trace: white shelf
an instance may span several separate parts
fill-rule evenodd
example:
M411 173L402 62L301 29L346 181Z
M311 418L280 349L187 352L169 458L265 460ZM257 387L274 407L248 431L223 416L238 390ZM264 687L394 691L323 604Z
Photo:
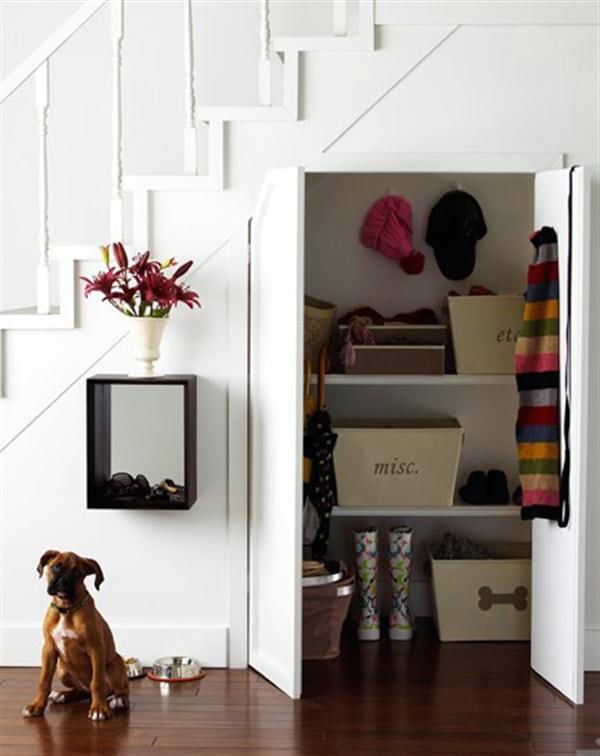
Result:
M404 508L370 508L334 507L332 511L333 517L446 517L520 517L521 507L516 505L460 505L450 507Z
M381 386L413 385L442 386L503 385L516 386L514 375L499 375L495 374L475 375L458 375L454 374L434 375L362 375L328 374L326 378L326 385L335 386L366 386L370 385ZM312 376L312 384L317 383L317 376Z

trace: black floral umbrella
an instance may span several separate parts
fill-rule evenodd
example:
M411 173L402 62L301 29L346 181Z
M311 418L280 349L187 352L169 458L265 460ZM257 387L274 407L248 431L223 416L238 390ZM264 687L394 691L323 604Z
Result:
M322 347L319 358L319 376L317 408L308 421L304 441L304 455L312 461L307 493L318 514L320 522L312 548L313 558L319 560L324 558L327 550L329 535L331 511L333 506L337 505L337 491L333 455L334 448L337 440L337 434L333 432L331 417L325 408L325 375L327 363L327 347Z

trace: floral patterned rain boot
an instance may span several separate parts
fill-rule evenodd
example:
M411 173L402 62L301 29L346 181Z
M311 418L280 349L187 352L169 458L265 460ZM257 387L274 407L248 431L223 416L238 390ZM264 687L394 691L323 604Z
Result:
M379 618L379 611L377 605L377 576L378 554L378 536L377 531L375 527L354 532L354 539L356 567L358 582L360 606L360 618L358 630L358 640L376 640L380 639Z
M392 599L392 609L389 628L389 637L393 640L410 640L413 635L413 620L409 606L409 594L412 563L412 529L407 527L394 527L389 530L389 564L391 575Z

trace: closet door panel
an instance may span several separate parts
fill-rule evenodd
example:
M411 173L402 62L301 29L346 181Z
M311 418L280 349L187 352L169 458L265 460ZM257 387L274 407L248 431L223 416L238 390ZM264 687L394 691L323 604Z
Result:
M535 228L545 225L555 228L558 237L560 282L561 412L564 418L569 228L569 196L571 192L572 285L571 308L571 433L570 522L563 530L555 523L537 519L532 523L532 608L531 667L574 703L583 703L584 596L585 584L584 561L587 457L588 367L587 353L589 321L589 202L588 179L583 168L544 172L537 175L535 185ZM561 455L565 452L561 436Z
M251 253L250 362L250 422L249 647L250 665L293 698L301 695L301 647L302 419L303 299L304 175L301 169L291 168L270 172L262 188L252 222Z

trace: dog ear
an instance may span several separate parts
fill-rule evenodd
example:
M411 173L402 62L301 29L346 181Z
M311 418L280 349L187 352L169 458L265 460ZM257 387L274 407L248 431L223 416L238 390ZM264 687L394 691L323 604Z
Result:
M97 591L99 589L101 584L104 580L103 572L99 564L95 560L87 558L80 558L84 576L94 574L95 578L94 585Z
M47 550L40 558L37 567L38 576L41 577L43 573L44 568L48 562L60 553L59 551L55 550Z

